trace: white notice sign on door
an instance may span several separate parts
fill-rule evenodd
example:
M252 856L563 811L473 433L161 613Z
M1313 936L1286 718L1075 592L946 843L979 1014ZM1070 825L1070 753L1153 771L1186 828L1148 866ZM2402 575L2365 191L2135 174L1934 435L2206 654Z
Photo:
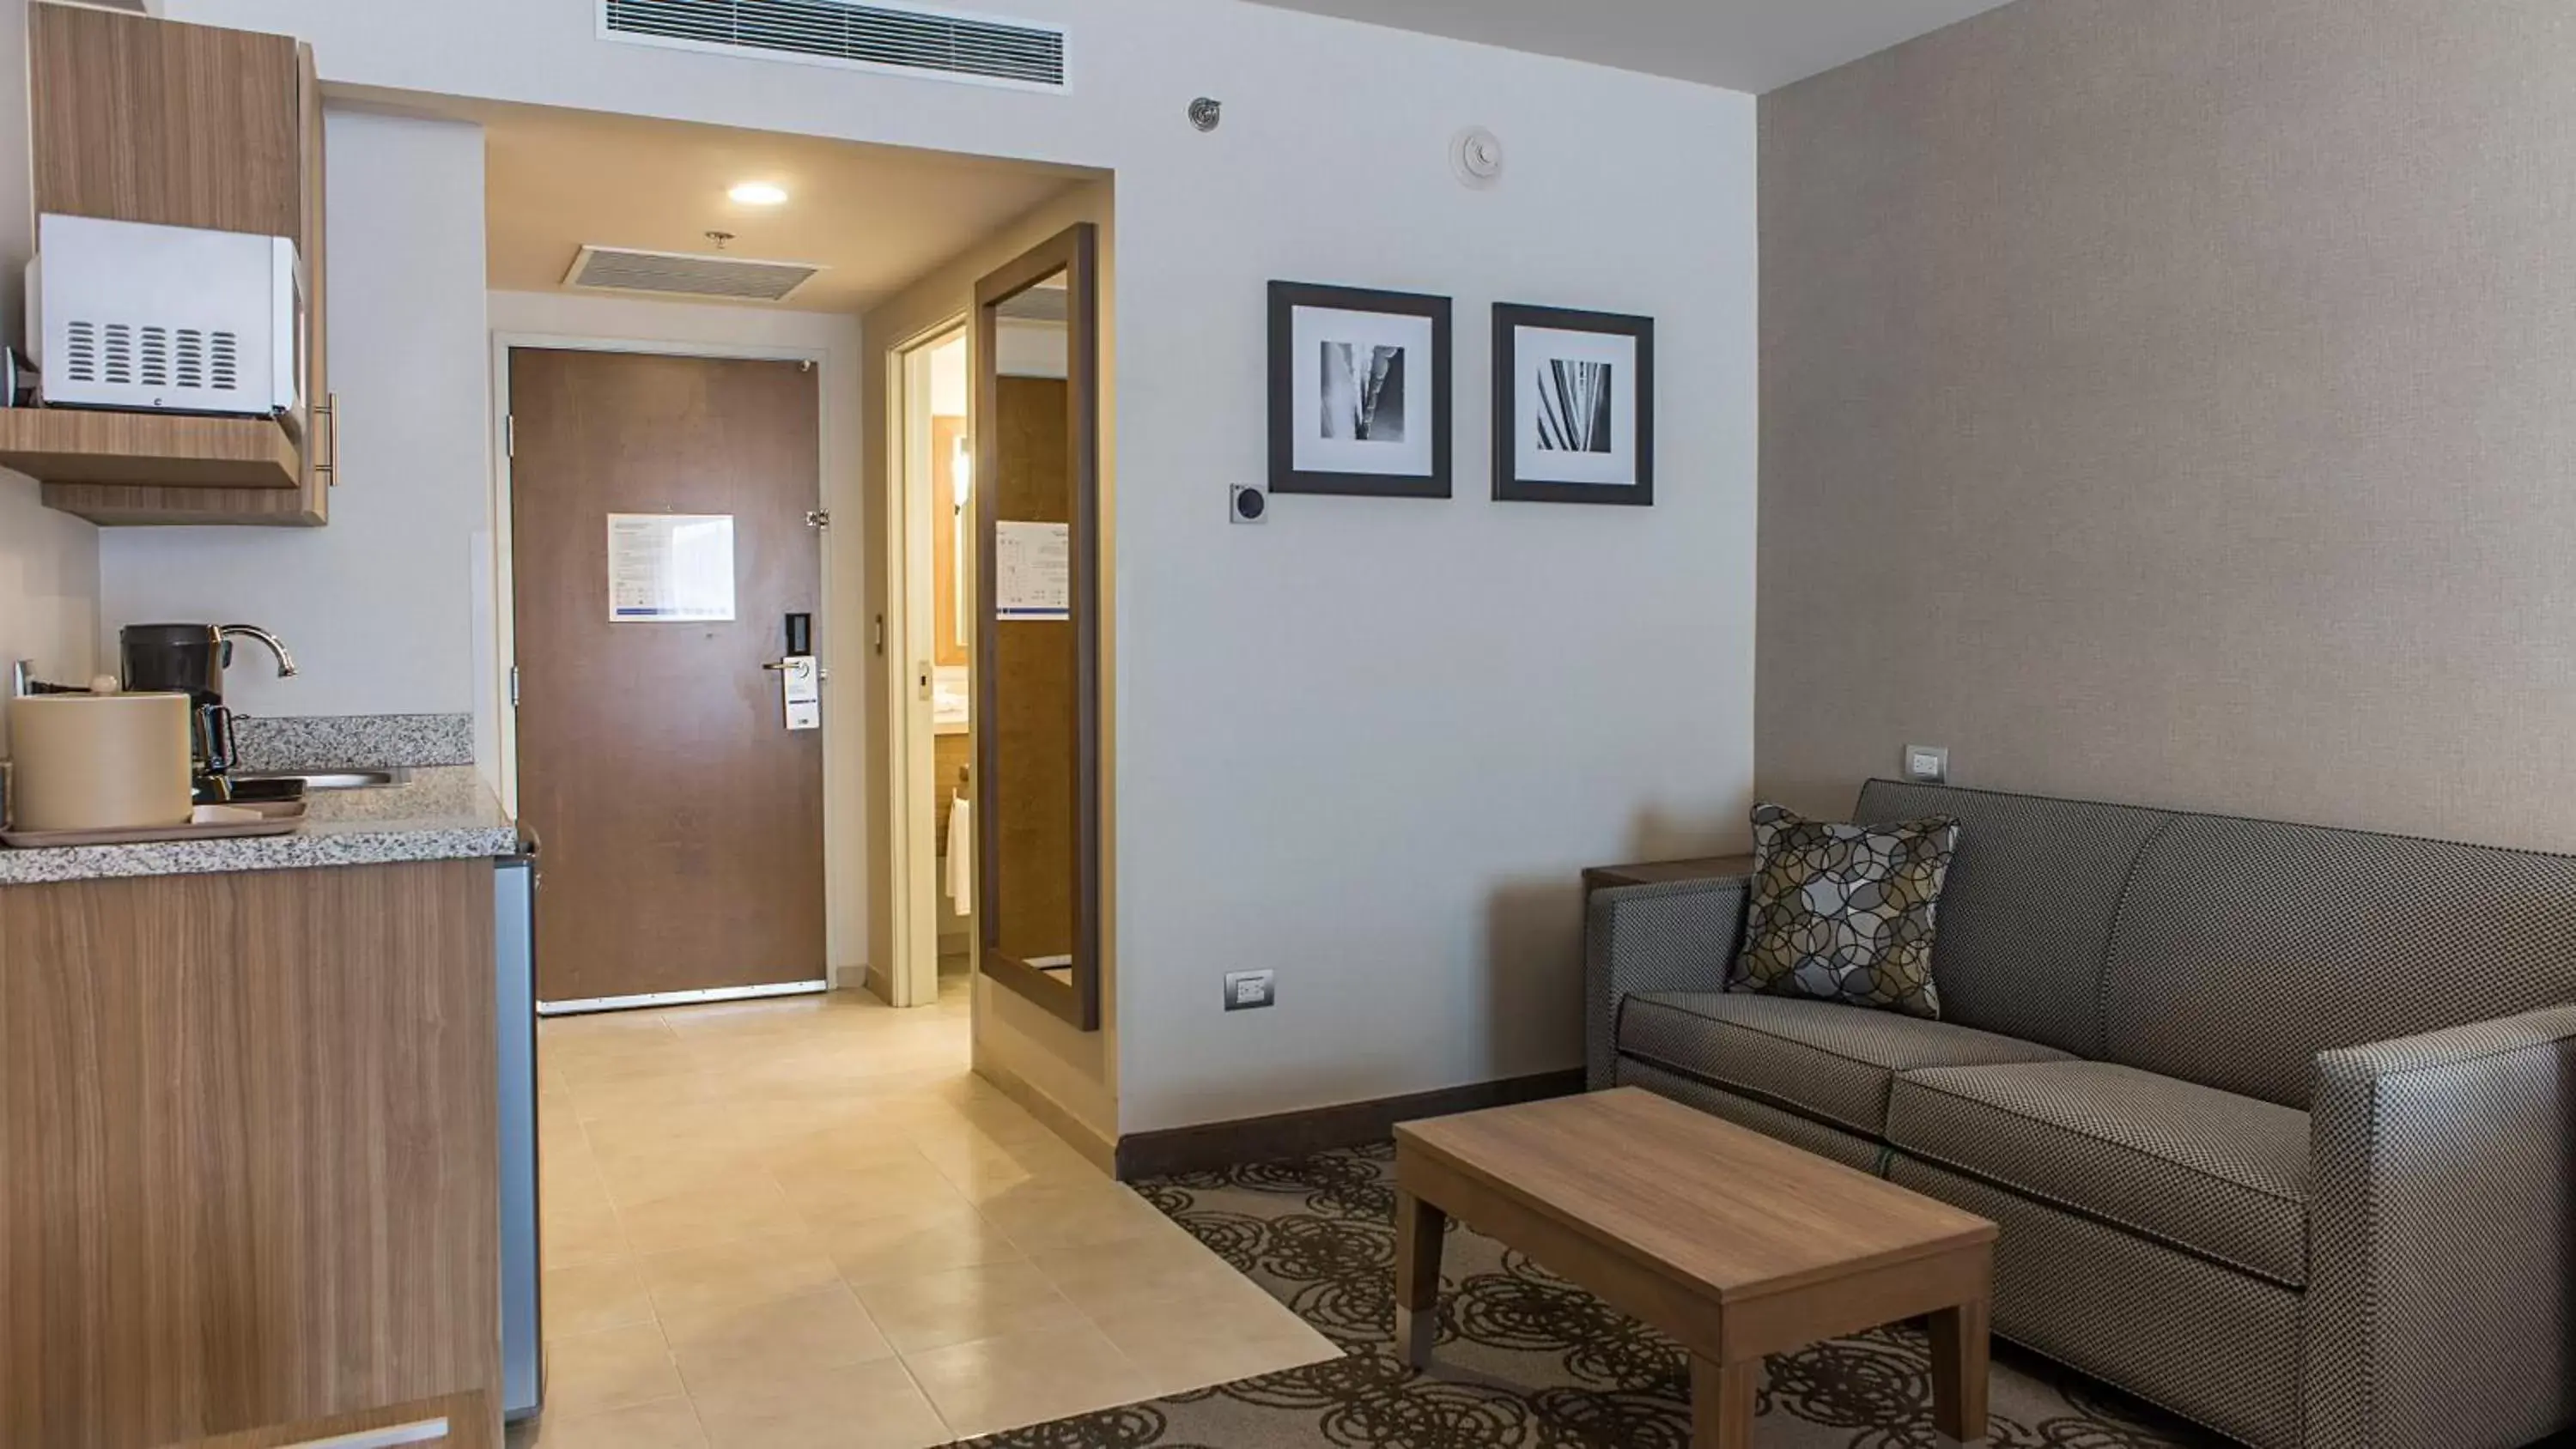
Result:
M1070 617L1070 525L1064 523L996 521L995 549L995 604L997 618L1004 621L1062 620Z
M612 622L686 621L729 621L735 619L734 520L732 515L659 514L611 514L607 515L609 617Z

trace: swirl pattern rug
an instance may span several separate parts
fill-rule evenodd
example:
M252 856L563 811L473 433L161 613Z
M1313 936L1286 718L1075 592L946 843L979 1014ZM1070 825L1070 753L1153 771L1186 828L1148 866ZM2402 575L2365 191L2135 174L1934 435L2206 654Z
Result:
M1435 1367L1428 1375L1409 1371L1393 1354L1393 1148L1383 1144L1289 1163L1259 1164L1135 1184L1136 1190L1346 1351L1339 1360L974 1440L983 1449L1690 1449L1686 1359L1670 1341L1549 1274L1524 1255L1453 1223L1447 1247ZM1756 1434L1761 1449L1935 1449L1927 1345L1920 1331L1900 1325L1769 1360ZM2224 1442L2091 1381L1997 1343L1991 1391L1991 1449L2213 1449Z

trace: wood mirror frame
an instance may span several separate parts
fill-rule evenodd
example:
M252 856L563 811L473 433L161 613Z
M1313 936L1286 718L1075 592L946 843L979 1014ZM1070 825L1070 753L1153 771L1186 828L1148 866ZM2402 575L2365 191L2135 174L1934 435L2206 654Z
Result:
M975 819L979 969L992 980L1043 1006L1082 1032L1101 1026L1101 774L1099 581L1097 228L1081 222L979 279L975 290L973 447L976 473L977 621L974 660ZM997 344L1002 305L1060 273L1066 277L1066 437L1069 502L1069 620L1072 637L1071 740L1071 912L1070 971L1062 977L1002 949L1006 880L1002 856L1011 821L1002 796L1001 721L1006 690L997 606L997 529L1005 490Z

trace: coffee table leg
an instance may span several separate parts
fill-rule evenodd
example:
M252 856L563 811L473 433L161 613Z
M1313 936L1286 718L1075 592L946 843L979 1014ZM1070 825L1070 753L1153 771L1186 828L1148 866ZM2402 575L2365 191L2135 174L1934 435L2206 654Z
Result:
M1436 1329L1445 1212L1410 1193L1399 1191L1396 1206L1396 1343L1407 1364L1417 1369L1429 1368Z
M1694 1354L1691 1360L1693 1449L1752 1449L1757 1399L1764 1364L1758 1358L1725 1365Z
M1970 1443L1983 1439L1987 1431L1990 1334L1990 1302L1981 1299L1931 1314L1930 1329L1936 1430L1953 1439Z

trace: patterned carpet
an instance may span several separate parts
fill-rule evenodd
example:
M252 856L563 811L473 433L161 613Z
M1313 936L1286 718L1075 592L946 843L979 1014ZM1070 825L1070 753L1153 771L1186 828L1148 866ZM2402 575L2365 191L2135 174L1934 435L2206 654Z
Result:
M1686 1362L1671 1343L1548 1274L1523 1255L1454 1225L1448 1242L1436 1368L1416 1376L1392 1356L1392 1145L1140 1183L1137 1190L1348 1352L1337 1361L980 1439L981 1449L1689 1449ZM1895 1327L1770 1360L1756 1437L1761 1449L1934 1449L1926 1344L1919 1331ZM1997 1344L1992 1390L1992 1449L2211 1449L2223 1442L2085 1379Z

